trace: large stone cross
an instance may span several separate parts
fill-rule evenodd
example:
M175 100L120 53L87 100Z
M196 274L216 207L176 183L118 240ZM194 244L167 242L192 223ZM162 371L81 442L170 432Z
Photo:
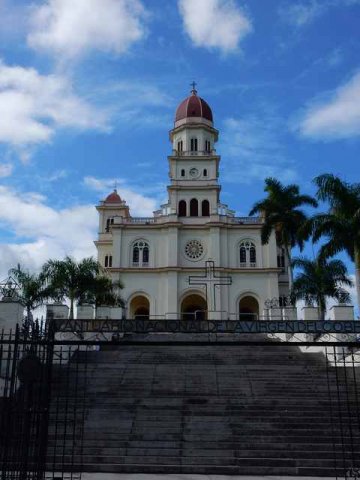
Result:
M205 274L200 276L189 276L189 285L200 285L206 287L206 296L207 306L208 310L213 312L216 311L216 287L223 285L231 285L233 279L229 276L223 276L215 274L215 266L214 261L210 260L205 262Z

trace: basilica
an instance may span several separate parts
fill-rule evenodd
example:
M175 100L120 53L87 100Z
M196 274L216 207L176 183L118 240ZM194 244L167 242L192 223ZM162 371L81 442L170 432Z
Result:
M115 189L96 207L99 213L99 234L96 243L99 262L108 270L114 281L121 280L124 286L121 294L125 301L125 314L127 318L235 319L239 318L258 319L264 315L267 299L278 298L288 295L289 281L284 253L278 245L274 233L266 246L261 243L262 217L239 217L220 200L219 166L220 158L215 148L219 132L214 126L213 113L207 102L199 96L194 86L189 96L181 102L176 110L174 126L170 133L171 153L168 158L169 168L168 202L147 218L133 217L125 198L121 198Z

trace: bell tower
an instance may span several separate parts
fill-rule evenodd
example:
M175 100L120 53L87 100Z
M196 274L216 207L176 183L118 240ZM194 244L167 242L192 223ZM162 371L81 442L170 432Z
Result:
M170 140L172 144L173 153L169 157L169 176L172 184L168 186L169 200L168 206L172 214L176 213L179 218L195 217L208 221L210 216L218 214L219 206L219 196L221 187L218 183L220 157L216 154L215 145L218 139L218 130L214 129L212 110L205 100L198 96L195 81L189 96L181 102L176 111L174 127L170 132Z

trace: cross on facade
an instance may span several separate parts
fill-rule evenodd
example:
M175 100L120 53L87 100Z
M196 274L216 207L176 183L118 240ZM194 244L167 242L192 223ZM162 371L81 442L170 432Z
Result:
M216 287L223 285L232 285L232 278L229 276L225 276L217 275L215 271L215 265L213 260L209 260L205 262L205 275L197 276L189 276L189 285L200 285L206 287L206 299L209 312L210 311L216 311Z

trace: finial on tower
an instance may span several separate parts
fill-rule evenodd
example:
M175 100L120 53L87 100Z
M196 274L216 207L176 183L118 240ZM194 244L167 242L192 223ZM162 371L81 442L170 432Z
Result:
M196 86L197 84L194 80L190 85L192 88L191 93L194 95L198 94L197 93Z

